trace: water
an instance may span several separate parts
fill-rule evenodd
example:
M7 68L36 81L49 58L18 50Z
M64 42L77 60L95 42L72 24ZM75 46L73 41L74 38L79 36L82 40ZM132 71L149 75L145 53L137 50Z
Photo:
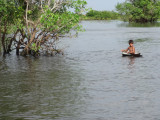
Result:
M127 25L129 24L118 21L83 21L82 24L86 30L86 32L80 33L78 37L70 39L68 38L63 39L59 46L70 46L65 49L65 55L63 56L59 55L54 57L48 57L42 56L37 59L30 57L19 57L12 55L7 56L4 58L0 56L0 120L78 120L160 120L160 73L160 66L159 62L160 56L160 35L159 37L160 28L155 25L146 25L141 26L135 25ZM128 40L132 38L135 42L134 46L138 52L139 51L143 54L143 58L136 58L122 57L120 50L128 47Z

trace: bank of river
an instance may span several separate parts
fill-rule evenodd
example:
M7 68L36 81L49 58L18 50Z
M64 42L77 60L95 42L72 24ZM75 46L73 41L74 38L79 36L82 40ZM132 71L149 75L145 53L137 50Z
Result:
M160 58L160 35L159 37L160 28L155 25L139 26L131 25L118 21L82 21L82 25L86 28L86 32L80 33L78 37L70 39L68 38L64 39L61 46L69 46L65 51L65 56L60 55L55 57L41 57L37 59L29 57L19 57L12 55L4 57L6 58L0 57L0 119L5 120L14 120L18 119L23 120L100 120L155 120L160 118L160 100L159 102L160 94L160 68L159 60ZM144 56L141 58L136 58L122 57L120 50L128 47L128 39L134 39L136 50L140 51Z

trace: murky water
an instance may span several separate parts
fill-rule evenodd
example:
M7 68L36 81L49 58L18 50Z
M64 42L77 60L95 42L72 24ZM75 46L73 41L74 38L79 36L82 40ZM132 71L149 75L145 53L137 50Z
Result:
M65 51L65 56L60 55L55 57L41 57L37 59L29 57L19 57L12 55L4 57L6 58L0 57L0 120L78 120L160 120L160 66L159 62L160 58L160 29L158 24L142 26L136 25L131 25L118 21L83 21L81 24L86 28L86 32L80 33L78 38L64 39L62 43L65 43L61 46L69 46ZM134 46L138 52L139 51L143 54L143 58L136 58L122 57L120 50L128 47L127 41L132 38L135 42Z

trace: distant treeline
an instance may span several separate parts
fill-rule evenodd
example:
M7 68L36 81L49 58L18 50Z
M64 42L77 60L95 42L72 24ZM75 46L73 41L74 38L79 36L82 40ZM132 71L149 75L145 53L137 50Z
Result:
M97 20L114 20L119 18L119 14L113 11L103 11L91 10L87 13L86 14L86 15L82 17L82 19Z

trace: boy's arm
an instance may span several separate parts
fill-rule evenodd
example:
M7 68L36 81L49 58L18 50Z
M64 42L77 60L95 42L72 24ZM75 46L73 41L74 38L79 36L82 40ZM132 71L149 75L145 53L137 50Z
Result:
M126 50L120 50L123 52L127 52L129 50L129 46Z

